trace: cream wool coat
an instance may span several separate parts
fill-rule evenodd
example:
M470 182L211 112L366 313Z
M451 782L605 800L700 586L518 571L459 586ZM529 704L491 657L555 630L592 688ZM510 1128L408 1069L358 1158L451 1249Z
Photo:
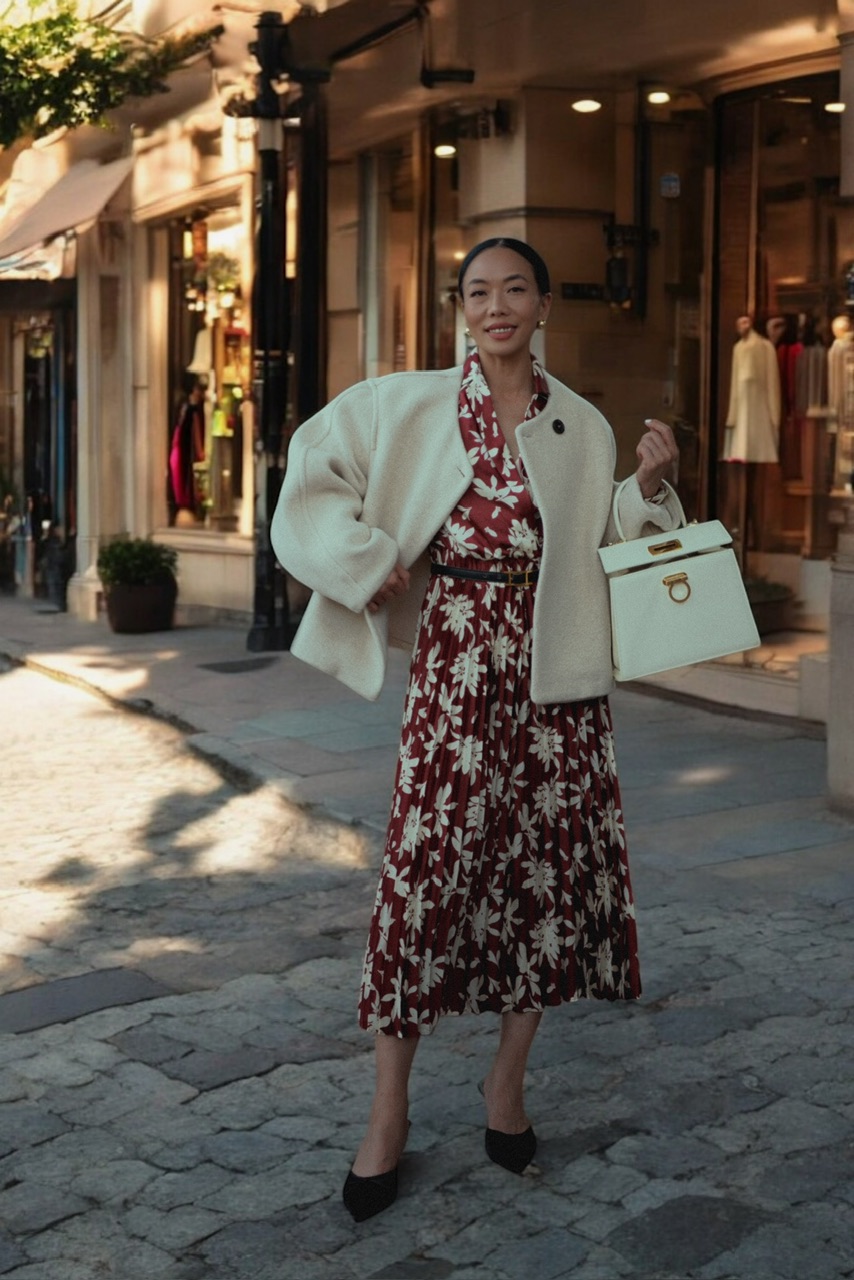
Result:
M397 373L359 383L346 390L298 429L290 443L285 479L271 525L272 545L281 564L313 593L291 648L293 655L334 676L367 699L377 699L384 681L389 644L411 647L429 575L428 544L469 487L474 473L458 427L458 405L462 368L441 371ZM594 407L550 376L547 409L517 428L517 442L543 522L544 540L532 635L532 696L537 703L574 701L607 694L613 685L608 588L596 549L616 537L612 516L615 443L610 426ZM646 503L636 482L622 492L619 515L627 537L640 536L646 527L671 530L679 521L671 505ZM399 561L411 571L411 589L372 615L365 607Z

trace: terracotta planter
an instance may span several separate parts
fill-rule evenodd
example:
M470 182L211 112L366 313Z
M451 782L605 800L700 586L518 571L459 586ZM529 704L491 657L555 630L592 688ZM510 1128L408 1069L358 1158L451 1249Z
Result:
M106 609L111 628L118 633L139 633L169 630L173 627L175 606L177 595L177 583L173 581L136 585L115 584L106 591Z

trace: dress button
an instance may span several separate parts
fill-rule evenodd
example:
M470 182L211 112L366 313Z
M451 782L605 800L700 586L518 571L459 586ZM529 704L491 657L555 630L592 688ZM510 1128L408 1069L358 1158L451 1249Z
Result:
M565 426L562 420L556 419L552 423L553 429L556 434L563 434L565 430Z

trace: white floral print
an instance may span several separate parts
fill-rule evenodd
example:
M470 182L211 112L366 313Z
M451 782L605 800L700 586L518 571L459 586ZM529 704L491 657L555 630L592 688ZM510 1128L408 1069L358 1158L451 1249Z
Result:
M428 1033L444 1013L528 1011L579 998L631 999L640 993L634 914L607 699L545 706L530 702L530 639L536 588L434 576L424 600L408 690L397 777L381 875L365 961L359 1012L362 1027L398 1036ZM510 457L476 353L466 363L460 397L460 430L475 471L473 484L432 544L433 561L484 570L509 561L517 568L537 567L543 530L521 466ZM547 383L535 361L535 393L526 416L541 414L547 402Z

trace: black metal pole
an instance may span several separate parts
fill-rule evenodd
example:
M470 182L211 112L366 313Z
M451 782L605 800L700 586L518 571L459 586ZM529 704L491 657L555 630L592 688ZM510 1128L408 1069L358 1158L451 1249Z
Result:
M285 223L281 176L284 133L278 96L273 86L280 73L282 18L278 12L264 12L257 23L258 41L252 48L261 67L257 80L256 114L259 120L259 216L255 284L253 292L254 373L253 378L257 417L258 492L256 496L254 615L246 646L252 651L288 649L293 635L284 574L276 561L270 538L270 523L280 491L283 475L283 445L287 398L287 352L289 340L289 314L285 260Z
M325 92L321 84L309 80L303 87L300 135L298 193L298 262L296 300L297 331L295 335L296 419L300 423L318 411L326 400L326 299L327 196L328 152Z

